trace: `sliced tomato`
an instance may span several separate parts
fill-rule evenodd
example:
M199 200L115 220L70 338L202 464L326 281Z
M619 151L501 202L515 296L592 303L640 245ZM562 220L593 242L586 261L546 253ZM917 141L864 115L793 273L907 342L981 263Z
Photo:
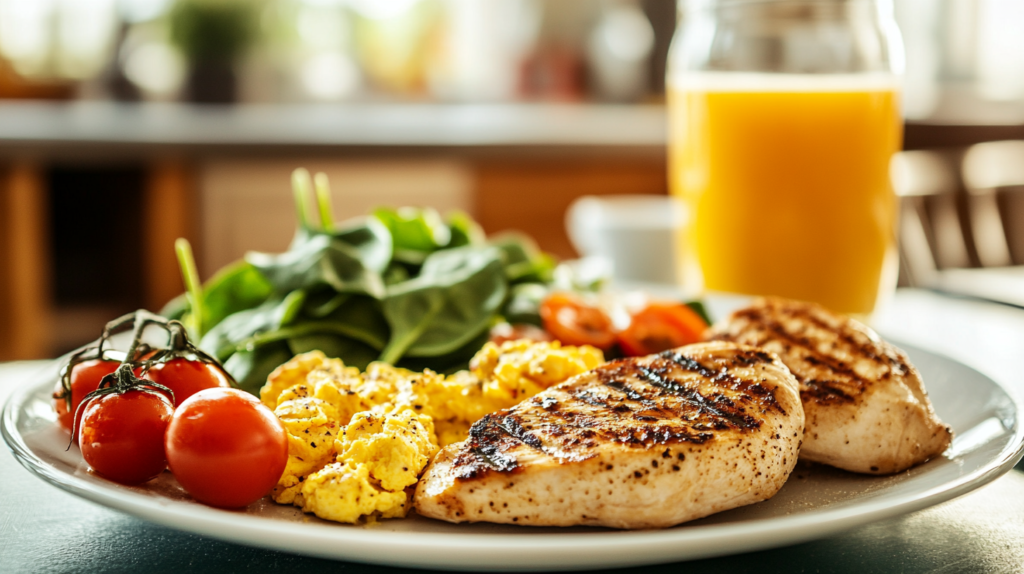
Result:
M573 295L565 293L554 293L546 298L541 304L539 311L545 330L562 343L568 345L590 345L606 351L616 343L616 337L612 321L608 315L598 307L590 305Z
M652 303L633 315L629 327L618 334L618 343L625 356L642 356L701 341L707 325L702 318L685 304L677 303Z

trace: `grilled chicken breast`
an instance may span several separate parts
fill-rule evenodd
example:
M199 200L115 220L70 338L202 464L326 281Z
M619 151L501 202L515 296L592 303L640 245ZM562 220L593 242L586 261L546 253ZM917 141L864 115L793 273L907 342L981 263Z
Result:
M614 361L575 377L512 408L491 413L472 426L468 440L445 447L426 470L416 489L415 508L425 516L453 522L490 522L542 526L599 525L620 528L661 528L772 497L781 487L795 466L803 430L803 415L796 381L776 356L754 348L719 342L693 345L650 356Z
M926 394L919 374L902 351L881 339L875 332L859 322L833 313L815 304L770 298L757 300L752 306L739 310L709 331L709 339L757 346L778 355L799 381L806 420L804 440L800 454L802 458L861 473L882 474L899 472L942 453L950 443L953 432L937 418Z

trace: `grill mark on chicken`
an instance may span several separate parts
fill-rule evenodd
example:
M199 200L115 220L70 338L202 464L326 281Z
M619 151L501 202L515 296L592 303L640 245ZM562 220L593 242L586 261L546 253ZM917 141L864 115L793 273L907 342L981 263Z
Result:
M776 336L813 354L801 358L806 362L826 368L850 378L850 382L856 383L857 392L862 392L870 383L842 362L834 360L830 357L813 349L807 338L788 332L782 324L766 315L766 310L759 308L748 308L736 312L735 317L749 320L769 330ZM911 369L898 357L886 354L879 354L879 347L875 341L860 341L850 333L836 328L816 315L808 308L793 306L787 306L784 311L791 317L805 321L817 328L832 333L846 345L850 354L881 364L887 364L899 376L906 376ZM794 374L799 382L815 386L817 390L807 394L817 400L829 402L841 402L854 400L850 394L839 389L833 385L820 385L821 381L805 381L800 372ZM716 336L711 340L731 340L731 337Z
M736 312L736 317L748 320L770 332L770 337L757 337L761 340L753 344L761 344L766 340L772 338L783 340L788 346L800 348L804 353L799 359L812 365L829 370L834 374L843 375L845 380L836 380L808 379L799 368L792 373L801 384L801 395L805 400L812 400L825 405L856 401L854 395L862 393L872 383L859 375L846 364L818 351L807 338L790 332L778 321L765 315L762 309L751 308ZM877 362L884 361L873 348L858 342L846 333L839 333L837 338L854 349L851 353L859 354L863 358ZM792 316L801 318L824 330L835 333L834 328L803 310L786 309ZM717 334L708 340L732 341L736 338L727 334ZM845 390L839 385L853 387ZM892 360L885 360L886 363L893 364Z
M866 344L859 341L848 332L837 332L833 326L812 313L809 308L790 306L785 310L790 317L798 318L811 324L820 329L834 333L837 337L849 346L855 348L860 355L876 362L888 362L887 358L878 354L876 346L870 343ZM736 316L760 322L766 320L764 310L760 309L749 308L736 312Z
M711 340L761 346L778 354L800 384L799 389L807 420L801 457L858 472L885 474L900 471L940 454L949 444L953 432L937 418L928 400L920 377L903 352L883 340L873 331L857 322L832 313L814 304L768 298L759 300L714 327L709 334Z
M767 388L756 382L739 379L723 369L717 371L691 358L674 351L664 351L658 356L670 360L677 365L685 369L699 374L719 383L729 383L732 389L742 391L747 398L754 399L750 395L758 398L763 407L776 410L782 414L786 414L773 393ZM733 366L742 367L750 367L764 363L770 363L774 360L769 354L759 350L745 350L729 358Z
M512 408L492 414L475 424L467 441L448 446L437 455L417 487L414 504L421 515L455 522L482 521L535 525L588 524L632 528L665 526L768 498L778 490L795 463L804 423L796 379L773 354L730 343L706 343L679 349L681 366L669 356L652 356L611 362L574 378Z
M472 426L468 440L468 450L460 454L456 461L456 466L459 470L459 478L473 478L491 469L503 472L513 472L518 466L518 461L504 453L509 447L523 442L507 434L497 421L508 411L499 411L485 416Z
M521 420L515 415L509 414L503 418L498 427L512 437L537 450L543 451L543 443L536 437L523 428Z
M617 380L610 380L602 373L599 377L604 385L623 393L629 400L636 401L642 401L644 397L628 386L623 381ZM616 376L620 373L616 372Z
M847 393L836 385L834 381L819 379L802 379L794 373L795 376L801 384L801 388L800 392L802 400L806 401L812 399L824 405L833 404L844 402L851 403L855 401L855 398Z
M699 412L703 412L716 418L722 419L737 428L748 429L759 428L760 422L747 414L731 413L713 406L698 391L686 388L673 381L666 379L663 373L659 373L654 369L638 366L637 371L648 381L660 388L676 395L691 405L697 408Z
M467 448L456 461L460 479L472 479L487 471L512 472L518 468L518 460L507 453L520 445L565 460L583 460L591 456L587 451L599 440L644 448L671 443L703 444L714 437L716 432L730 430L749 432L761 428L761 421L746 410L751 406L763 413L771 409L785 415L773 392L756 381L737 377L726 370L727 365L749 367L774 360L759 349L733 353L724 365L709 366L677 352L666 352L652 358L646 366L631 360L613 361L593 371L597 384L567 390L566 396L560 400L550 396L534 398L526 403L542 408L549 420L536 426L528 417L512 414L507 410L489 414L471 427ZM678 368L738 393L734 400L721 393L706 396L678 380ZM611 390L611 394L600 394L600 388Z

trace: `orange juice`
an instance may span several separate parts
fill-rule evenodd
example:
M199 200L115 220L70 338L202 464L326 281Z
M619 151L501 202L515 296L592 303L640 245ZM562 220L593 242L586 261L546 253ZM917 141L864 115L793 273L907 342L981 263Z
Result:
M821 82L806 81L797 76L750 75L750 82L695 82L670 87L670 183L673 193L683 198L691 210L683 247L696 257L707 290L780 296L815 301L839 312L866 314L874 309L880 290L892 289L895 277L895 224L897 205L889 179L889 160L901 145L901 123L895 84L864 81L852 75Z

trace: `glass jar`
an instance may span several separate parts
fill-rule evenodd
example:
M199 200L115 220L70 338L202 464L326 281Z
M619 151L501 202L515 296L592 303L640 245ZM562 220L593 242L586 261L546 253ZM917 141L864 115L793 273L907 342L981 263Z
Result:
M689 206L690 218L682 242L684 284L713 291L776 296L815 301L839 312L867 315L875 308L879 296L894 289L898 262L895 234L897 203L889 179L889 160L902 144L902 122L899 109L899 79L903 70L902 45L890 2L875 0L680 0L681 21L671 48L667 76L670 127L669 162L671 191Z

